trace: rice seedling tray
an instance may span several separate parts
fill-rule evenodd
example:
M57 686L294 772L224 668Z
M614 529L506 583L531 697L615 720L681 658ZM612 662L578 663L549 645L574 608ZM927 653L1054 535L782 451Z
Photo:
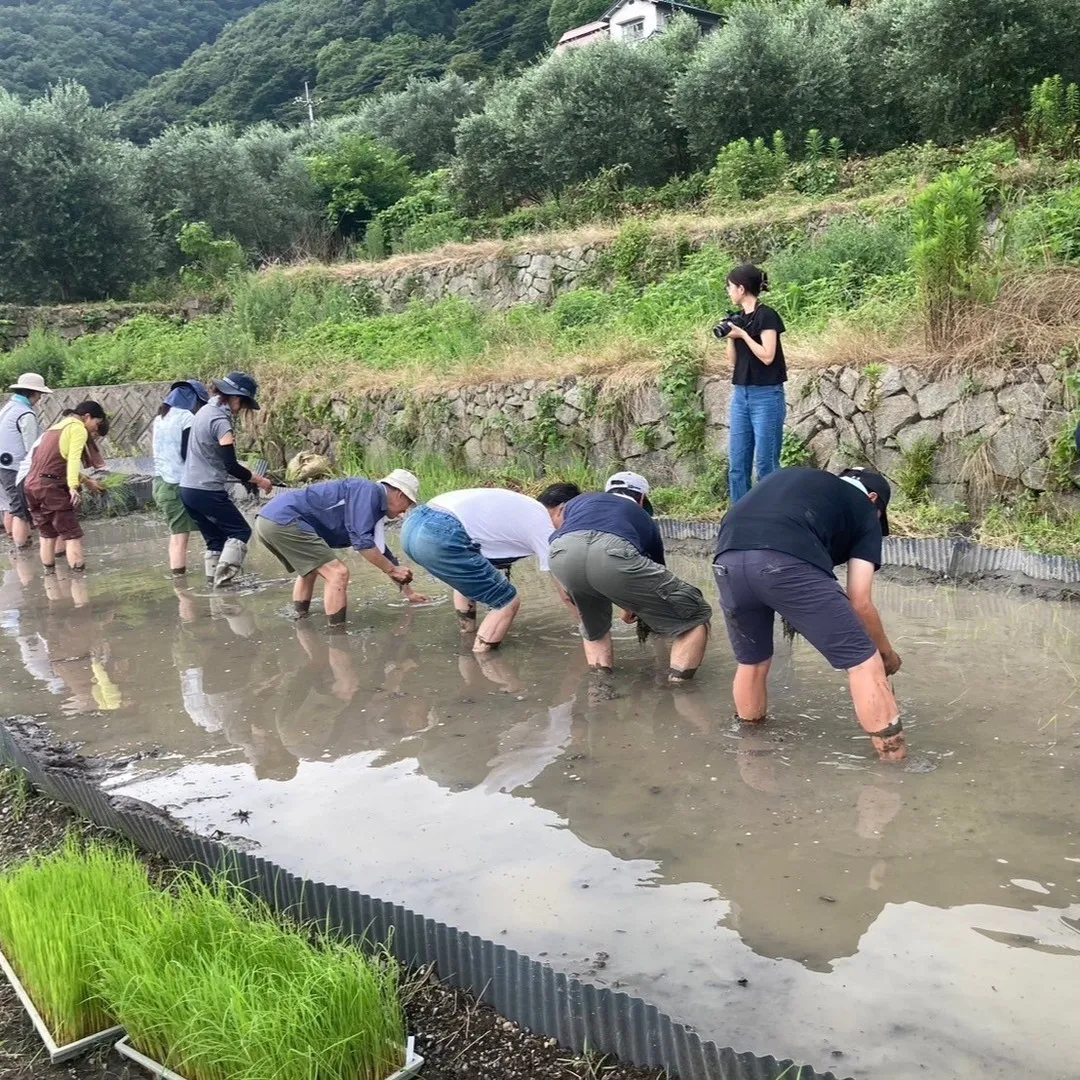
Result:
M74 1042L64 1045L58 1044L2 950L0 950L0 968L11 985L31 1020L46 1049L51 1063L56 1064L70 1060L88 1051L100 1043L114 1040L124 1033L122 1027L117 1026L92 1034Z
M187 1080L185 1078L140 1052L130 1042L126 1035L115 1044L116 1051L122 1056L142 1067L158 1080ZM418 1074L424 1063L424 1058L415 1052L415 1040L411 1035L407 1041L405 1066L390 1076L385 1080L408 1080Z

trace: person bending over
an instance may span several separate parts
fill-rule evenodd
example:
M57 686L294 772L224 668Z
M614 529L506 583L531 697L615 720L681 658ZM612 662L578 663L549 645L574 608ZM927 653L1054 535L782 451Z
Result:
M64 541L67 561L72 571L80 572L85 569L82 528L77 514L82 502L82 486L99 493L104 489L95 480L81 476L82 466L100 468L105 466L94 439L108 435L109 423L103 407L97 401L87 400L76 406L45 432L31 452L31 462L22 489L34 523L39 530L40 558L46 573L54 571L58 540Z
M411 589L412 571L400 564L385 543L385 522L405 515L417 502L419 482L413 474L399 468L377 483L361 477L330 481L280 493L258 512L253 530L258 539L284 566L288 572L298 574L292 595L297 616L308 615L317 577L323 580L324 610L332 626L346 621L349 569L332 550L351 547L398 584L411 603L425 602L427 598Z
M561 484L548 487L538 500L510 490L494 488L469 489L442 494L410 514L403 527L402 542L406 555L453 590L453 600L463 634L476 634L472 649L478 653L491 651L501 646L520 608L520 598L508 575L510 568L516 561L535 556L542 571L548 571L548 544L552 529L551 511L580 492L574 485ZM477 631L477 604L490 608ZM560 597L568 602L560 586Z
M188 514L203 536L206 548L204 559L207 579L217 588L240 576L252 529L226 491L229 476L268 493L273 489L268 478L254 475L237 460L235 448L234 419L239 413L260 409L256 399L258 384L249 374L235 372L213 384L215 395L196 414L190 429L179 489L181 500Z
M655 632L673 638L668 681L679 683L691 680L703 659L713 610L699 590L666 569L664 547L648 501L649 484L645 478L632 472L619 472L608 479L605 493L588 493L571 500L562 511L550 544L550 568L579 612L587 662L594 671L609 671L613 669L612 618L614 605L622 609L624 623L639 621Z
M846 671L858 721L883 760L902 761L907 753L898 707L887 678L901 668L901 660L890 643L872 599L873 578L882 561L882 537L888 534L887 508L892 490L883 475L867 469L847 469L839 476L809 468L791 468L771 474L730 510L721 523L713 566L730 641L738 664L733 689L737 717L750 723L765 719L767 707L767 678L773 653L774 614L778 613L837 669ZM848 564L846 593L835 577L834 567Z

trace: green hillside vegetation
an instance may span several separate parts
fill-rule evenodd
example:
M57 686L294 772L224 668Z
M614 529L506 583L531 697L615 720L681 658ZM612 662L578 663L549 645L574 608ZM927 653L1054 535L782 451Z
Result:
M260 0L41 0L0 4L0 87L25 98L39 95L55 82L72 79L87 87L94 105L116 102L145 85L153 75L179 66L200 45L213 41L226 25L251 10Z
M510 71L537 58L548 46L548 0L476 0L472 5L455 0L314 0L301 6L290 0L269 0L228 28L214 44L198 50L177 70L160 76L121 107L123 133L140 141L158 133L169 123L181 121L200 123L218 122L247 124L265 119L292 124L306 118L306 108L295 101L307 79L315 88L320 114L328 116L350 111L379 89L401 90L411 77L431 77L452 70L469 79Z

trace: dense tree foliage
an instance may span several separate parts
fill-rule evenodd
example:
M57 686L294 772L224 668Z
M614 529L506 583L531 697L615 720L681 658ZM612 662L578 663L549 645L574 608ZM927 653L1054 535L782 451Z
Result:
M305 80L317 87L320 114L330 115L356 108L364 97L380 89L403 90L411 77L439 76L450 69L470 79L490 72L509 71L536 58L546 47L548 0L480 0L472 6L461 0L313 0L300 6L292 0L269 0L225 30L214 44L196 51L178 70L162 75L124 104L121 114L124 132L137 140L146 139L176 121L247 123L268 119L295 123L303 118L304 108L295 100Z
M260 0L37 0L21 3L8 0L0 5L0 87L22 97L39 96L51 83L73 79L87 88L95 105L118 100L146 84L150 77L181 64L200 45L214 40L225 26L254 7Z
M616 214L628 191L654 191L632 205L677 209L704 198L747 198L783 185L810 196L835 191L844 151L877 151L930 140L947 145L1023 119L1031 87L1055 75L1060 97L1080 76L1080 6L1075 0L866 0L850 8L824 0L734 1L719 28L703 39L695 21L681 15L659 36L633 47L611 41L545 57L510 74L542 47L553 8L530 0L312 0L304 6L268 0L122 106L134 143L117 139L111 124L120 109L95 110L87 91L68 86L27 104L7 94L0 108L0 191L0 288L0 299L83 298L116 294L152 273L174 273L183 261L176 239L186 224L200 223L206 243L234 242L252 262L330 253L362 241L370 252L418 250L440 240L526 231ZM314 80L320 118L312 130L295 93L305 79Z
M483 108L484 96L478 84L467 82L457 74L450 73L438 81L411 79L403 91L376 95L362 111L361 120L364 128L410 159L411 166L418 172L426 172L447 166L453 155L456 128L461 119Z
M86 90L67 84L26 105L0 90L0 191L5 192L0 214L0 297L29 301L95 299L123 293L148 273L152 262L148 215L138 206L132 183L133 150L112 141L103 115L92 108Z

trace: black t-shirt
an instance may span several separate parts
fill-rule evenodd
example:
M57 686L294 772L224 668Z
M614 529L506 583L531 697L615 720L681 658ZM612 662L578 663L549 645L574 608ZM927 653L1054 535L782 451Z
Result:
M772 330L777 332L776 352L772 364L766 365L755 356L747 343L741 339L734 340L735 362L732 382L736 385L763 386L781 385L787 381L786 365L781 336L785 330L783 320L776 311L764 304L759 304L751 314L738 313L732 319L751 336L757 344L761 344L763 331Z
M833 567L854 558L870 562L879 569L882 556L882 531L877 511L865 492L833 474L810 468L789 468L774 472L761 481L729 511L722 521L715 554L731 550L772 550L786 553L819 567L834 577Z

